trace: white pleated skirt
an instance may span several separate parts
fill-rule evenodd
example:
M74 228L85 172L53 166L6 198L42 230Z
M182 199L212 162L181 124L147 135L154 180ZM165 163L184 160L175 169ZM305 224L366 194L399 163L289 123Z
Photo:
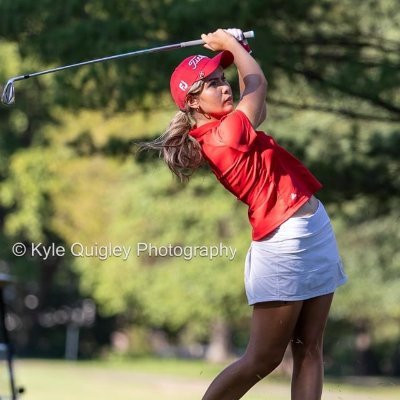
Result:
M319 202L318 208L312 216L294 217L290 218L263 240L252 242L247 254L245 264L245 288L249 305L267 301L290 301L303 300L334 292L338 286L343 285L347 280L338 250L334 233L330 221L323 204Z

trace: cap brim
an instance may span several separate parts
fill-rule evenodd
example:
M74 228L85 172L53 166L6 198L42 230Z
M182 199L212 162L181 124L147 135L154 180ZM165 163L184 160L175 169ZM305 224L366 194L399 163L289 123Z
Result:
M203 67L202 71L203 75L202 79L210 75L220 66L225 69L226 68L232 64L234 60L234 58L233 54L229 51L226 50L219 53L214 57L209 60L207 64Z

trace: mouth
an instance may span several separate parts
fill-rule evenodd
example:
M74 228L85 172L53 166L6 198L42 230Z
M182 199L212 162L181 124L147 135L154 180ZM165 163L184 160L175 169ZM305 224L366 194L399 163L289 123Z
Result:
M232 96L230 96L224 100L224 103L232 103L233 101Z

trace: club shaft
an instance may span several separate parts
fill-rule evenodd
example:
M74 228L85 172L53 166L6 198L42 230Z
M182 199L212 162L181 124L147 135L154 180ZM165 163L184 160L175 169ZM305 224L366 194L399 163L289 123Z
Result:
M169 45L147 49L109 56L77 63L59 67L25 75L23 79L25 79L50 73L61 71L66 69L80 67L86 65L122 58L139 55L156 52L171 50L181 48L180 44L175 44L173 45Z
M72 68L75 68L91 64L133 56L170 50L194 46L201 45L205 43L202 39L190 41L156 47L148 49L139 50L95 59L58 67L37 72L14 77L9 79L3 91L1 99L2 102L7 105L13 104L15 100L15 95L14 82L38 76L56 72ZM244 38L254 38L254 31L243 32Z
M61 71L67 69L79 67L86 65L117 59L134 56L176 49L200 45L206 43L200 39L174 44L168 45L135 51L100 58L77 63L58 67L46 70L28 74L12 78L13 81L17 81L50 73ZM244 32L244 38L250 38L254 37L254 31Z

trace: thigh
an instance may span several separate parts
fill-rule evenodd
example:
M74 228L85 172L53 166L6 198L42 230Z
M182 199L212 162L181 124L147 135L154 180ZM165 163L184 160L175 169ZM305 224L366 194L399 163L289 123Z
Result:
M293 335L293 341L294 343L298 342L302 344L307 344L322 343L322 340L329 312L333 298L333 293L325 295L306 300L304 302L295 327Z
M254 305L251 323L250 337L247 351L251 353L256 353L261 356L264 354L279 353L283 354L291 338L302 308L303 301L278 301L276 302L268 302L258 303Z

